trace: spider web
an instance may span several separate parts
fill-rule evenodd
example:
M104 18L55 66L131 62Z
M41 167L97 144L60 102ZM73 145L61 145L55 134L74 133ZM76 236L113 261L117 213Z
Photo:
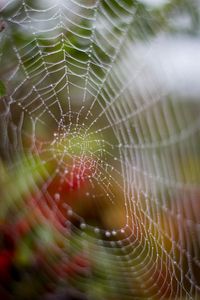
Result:
M179 89L173 81L174 70L173 51L169 59L160 54L164 50L162 46L174 45L176 39L167 34L167 26L159 24L162 15L155 19L152 8L148 8L139 1L119 1L111 0L97 1L70 0L66 1L9 1L2 4L1 11L6 27L1 33L1 69L9 94L1 100L1 155L8 163L10 169L14 172L22 156L32 161L31 168L36 169L38 160L43 172L39 181L31 174L30 167L24 176L30 176L33 183L30 193L36 194L36 202L47 199L50 210L59 214L60 218L67 222L67 231L62 232L65 239L69 241L68 230L76 233L82 241L81 245L89 256L98 257L105 269L106 280L101 284L115 293L116 284L121 292L120 299L184 299L198 299L200 285L199 272L199 223L200 219L199 210L199 105L195 95L186 94L190 88L184 88L184 74L178 74ZM68 186L68 201L63 201L63 186ZM93 218L89 217L84 209L84 205L94 212ZM74 197L84 204L82 210L75 204ZM56 191L53 187L55 183L59 185ZM99 277L103 270L99 269Z

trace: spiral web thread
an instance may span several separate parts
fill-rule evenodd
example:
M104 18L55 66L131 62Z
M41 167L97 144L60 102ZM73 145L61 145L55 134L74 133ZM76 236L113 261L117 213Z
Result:
M6 98L2 99L1 126L2 135L1 146L7 159L11 161L11 168L17 168L13 158L19 153L39 158L45 171L46 180L39 186L35 181L35 188L38 194L45 194L52 208L60 198L59 191L53 195L49 191L49 187L56 178L73 186L74 175L79 189L82 180L86 178L89 183L84 195L97 202L99 211L101 198L114 210L121 202L124 223L120 228L114 225L116 220L113 215L113 227L103 228L91 224L80 214L76 213L70 205L65 205L66 219L70 228L83 238L83 246L87 252L88 244L94 245L93 254L98 256L99 251L106 247L109 256L102 254L102 262L107 261L114 267L106 270L107 281L116 284L118 272L126 282L126 286L121 280L117 282L122 294L121 298L140 299L150 298L154 299L198 299L200 281L198 277L199 269L199 222L200 218L198 198L199 188L198 144L199 126L198 109L186 99L182 102L165 84L165 72L160 63L161 78L147 66L147 61L156 55L153 38L148 32L156 33L158 25L152 17L151 10L143 12L139 2L121 0L87 1L70 0L49 2L9 1L0 9L7 26L1 33L1 64L9 91ZM12 31L22 32L26 37L17 40ZM159 32L165 32L164 25L159 28ZM159 66L159 58L154 60ZM12 60L5 59L10 55Z

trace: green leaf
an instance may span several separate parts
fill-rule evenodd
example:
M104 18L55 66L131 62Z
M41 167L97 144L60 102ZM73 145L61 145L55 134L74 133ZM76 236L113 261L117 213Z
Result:
M6 88L3 82L0 80L0 97L7 95L6 94Z

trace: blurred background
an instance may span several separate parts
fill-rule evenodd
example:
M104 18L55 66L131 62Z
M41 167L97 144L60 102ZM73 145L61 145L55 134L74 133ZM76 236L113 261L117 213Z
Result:
M0 0L0 299L49 300L77 300L200 299L200 107L200 36L200 4L198 0L39 0Z

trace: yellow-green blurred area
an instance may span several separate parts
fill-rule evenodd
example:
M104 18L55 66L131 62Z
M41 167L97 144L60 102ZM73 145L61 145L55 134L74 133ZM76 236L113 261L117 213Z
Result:
M85 300L200 299L200 126L200 83L200 6L198 0L57 0L0 0L0 300Z

